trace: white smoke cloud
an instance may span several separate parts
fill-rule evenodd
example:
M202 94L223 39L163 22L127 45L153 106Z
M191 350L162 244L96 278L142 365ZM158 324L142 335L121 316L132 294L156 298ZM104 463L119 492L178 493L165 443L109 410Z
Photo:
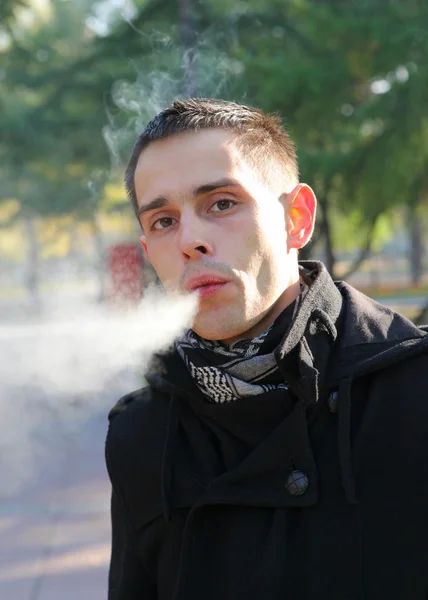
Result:
M0 440L0 479L2 483L0 495L13 494L37 474L37 466L44 459L44 440L46 436L59 435L78 429L79 425L101 411L106 414L122 394L143 387L146 369L153 354L167 349L181 332L191 325L197 306L197 299L193 296L167 295L156 288L148 288L138 309L121 312L98 306L97 311L78 312L65 320L49 319L38 322L0 327L0 348L4 358L0 363L0 421L3 425Z
M188 95L186 81L190 78L193 82L193 96L217 98L228 95L228 87L244 72L244 63L227 53L236 45L234 28L231 24L230 30L218 31L215 27L198 34L192 47L185 52L180 52L177 46L177 27L171 27L170 36L162 32L152 31L149 38L152 49L148 68L147 61L132 59L131 63L135 71L135 80L117 80L112 87L111 94L113 102L119 110L112 111L107 108L107 123L103 129L103 136L110 153L111 162L114 167L126 163L136 137L144 128L148 122L175 99ZM144 31L133 31L147 38Z
M58 437L63 431L76 430L83 421L100 410L107 412L121 394L141 386L151 355L167 347L178 334L190 324L198 301L193 297L165 296L158 291L148 290L138 310L120 314L101 306L94 310L64 312L63 318L42 319L39 323L0 326L0 350L6 357L0 363L0 418L3 426L0 440L0 476L2 483L0 494L12 493L37 474L35 467L45 448L44 440L58 424ZM152 48L150 56L140 60L132 59L135 75L133 81L118 80L112 88L112 99L118 110L107 110L103 137L109 149L112 169L122 168L127 160L136 136L155 115L186 89L186 68L191 70L197 96L214 97L226 95L227 86L243 73L243 64L227 53L234 43L234 30L219 32L215 26L198 36L191 51L191 63L185 66L184 53L177 52L177 29L172 26L170 34L152 30L150 34L135 29L132 20L134 10L132 1L126 3L111 0L95 4L91 23L101 36L117 21L117 7L129 7L119 12L135 34L147 37ZM87 183L95 205L109 176L108 172L99 172Z

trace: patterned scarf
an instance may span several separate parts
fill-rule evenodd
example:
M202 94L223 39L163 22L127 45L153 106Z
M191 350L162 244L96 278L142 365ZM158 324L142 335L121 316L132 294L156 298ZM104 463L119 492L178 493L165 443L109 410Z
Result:
M208 401L218 403L228 403L244 396L258 395L276 388L287 389L274 357L274 351L284 336L308 288L307 284L301 284L301 293L296 300L284 310L270 327L260 335L252 339L244 339L225 346L222 342L203 339L193 331L189 330L180 338L176 340L176 348L201 392Z

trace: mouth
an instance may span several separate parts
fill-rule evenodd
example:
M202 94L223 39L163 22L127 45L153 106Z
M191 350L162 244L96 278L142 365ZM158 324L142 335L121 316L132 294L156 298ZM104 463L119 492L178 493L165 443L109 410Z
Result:
M196 288L197 293L198 291L199 298L204 299L212 296L222 289L226 284L227 286L227 282L222 282L224 283L219 283L205 284L200 286Z
M196 291L198 294L200 299L209 297L215 294L221 290L226 284L227 286L228 281L220 277L213 275L203 275L203 276L192 278L188 281L185 287L186 291Z

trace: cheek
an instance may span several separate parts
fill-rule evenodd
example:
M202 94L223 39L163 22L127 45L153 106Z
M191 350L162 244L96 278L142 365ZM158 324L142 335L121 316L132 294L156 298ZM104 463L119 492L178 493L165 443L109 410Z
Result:
M160 279L163 283L174 278L175 267L175 263L172 257L172 253L165 247L159 247L155 244L149 244L147 248L148 259Z
M270 297L273 289L276 288L276 282L283 263L286 259L287 249L287 235L285 227L284 216L283 211L271 210L260 215L252 234L248 239L248 272L255 275L256 285L259 294L263 296Z
M268 244L274 247L283 244L287 236L287 218L285 214L284 208L281 203L278 201L274 203L271 202L267 203L260 215L260 225Z
M286 251L286 233L281 223L280 219L272 219L272 215L267 215L267 218L259 220L248 238L248 247L250 251L250 258L263 268L277 260L279 255Z
M254 270L260 263L261 257L265 254L269 237L268 225L264 221L261 214L255 209L244 216L228 223L228 231L223 232L224 239L225 243L222 248L227 248L230 254L230 260L233 256L237 262L236 266L238 266L244 270Z

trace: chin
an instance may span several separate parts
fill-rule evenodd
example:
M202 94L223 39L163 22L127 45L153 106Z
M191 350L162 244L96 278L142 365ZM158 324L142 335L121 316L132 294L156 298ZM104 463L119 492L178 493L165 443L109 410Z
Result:
M248 329L248 325L240 323L239 324L235 321L227 322L222 322L218 319L200 319L196 318L195 322L192 328L194 332L204 339L214 341L219 341L228 340L239 336Z
M231 336L225 335L224 331L220 331L214 327L215 328L206 328L204 327L200 328L194 325L192 328L194 332L202 338L207 340L214 341L220 341Z

